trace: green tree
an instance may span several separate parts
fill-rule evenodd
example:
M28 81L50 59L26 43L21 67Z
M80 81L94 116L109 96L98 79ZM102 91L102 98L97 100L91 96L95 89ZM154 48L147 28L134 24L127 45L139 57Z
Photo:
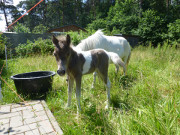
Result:
M126 34L133 34L135 29L137 29L138 25L139 15L139 10L137 1L133 0L127 0L123 1L117 0L115 6L112 6L109 11L108 13L108 17L106 18L107 24L106 28L111 31L115 28L119 30L121 33Z
M162 33L165 33L166 31L165 25L165 21L160 17L156 11L152 10L148 10L142 13L142 18L140 19L138 29L137 34L142 37L142 41L145 43L147 42L151 42L155 45L157 45L157 43L162 42Z
M178 19L172 23L169 23L168 26L168 32L166 36L166 38L172 42L173 41L178 41L179 44L180 42L180 19Z

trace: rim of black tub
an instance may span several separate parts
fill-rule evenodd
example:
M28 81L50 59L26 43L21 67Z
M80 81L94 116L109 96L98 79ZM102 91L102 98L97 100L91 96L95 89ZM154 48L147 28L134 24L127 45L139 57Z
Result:
M26 79L28 80L33 79L31 80L36 79L51 77L57 74L53 71L36 71L34 72L30 72L17 74L10 77L12 80L26 80Z

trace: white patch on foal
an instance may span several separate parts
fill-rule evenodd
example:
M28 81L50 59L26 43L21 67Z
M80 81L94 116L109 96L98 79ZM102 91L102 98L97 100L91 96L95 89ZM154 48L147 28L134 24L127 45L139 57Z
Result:
M85 51L87 52L81 52L81 53L84 57L85 58L85 62L83 66L83 69L82 74L84 74L88 73L89 69L90 71L92 59L91 52L89 51Z
M91 67L92 57L91 52L89 51L79 51L76 53L82 54L85 59L85 64L84 62L82 74L84 74L88 73ZM77 50L76 49L76 51L77 51Z

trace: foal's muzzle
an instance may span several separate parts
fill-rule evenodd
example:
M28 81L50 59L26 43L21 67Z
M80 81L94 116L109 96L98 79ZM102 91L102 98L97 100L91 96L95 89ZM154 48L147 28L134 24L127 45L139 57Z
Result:
M65 70L57 70L57 74L61 75L59 76L64 76L65 74Z

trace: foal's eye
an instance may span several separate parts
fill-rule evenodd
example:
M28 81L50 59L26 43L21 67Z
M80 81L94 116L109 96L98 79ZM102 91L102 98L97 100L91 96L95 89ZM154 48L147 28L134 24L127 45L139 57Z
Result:
M59 58L63 61L65 61L66 58L65 57L61 57Z

